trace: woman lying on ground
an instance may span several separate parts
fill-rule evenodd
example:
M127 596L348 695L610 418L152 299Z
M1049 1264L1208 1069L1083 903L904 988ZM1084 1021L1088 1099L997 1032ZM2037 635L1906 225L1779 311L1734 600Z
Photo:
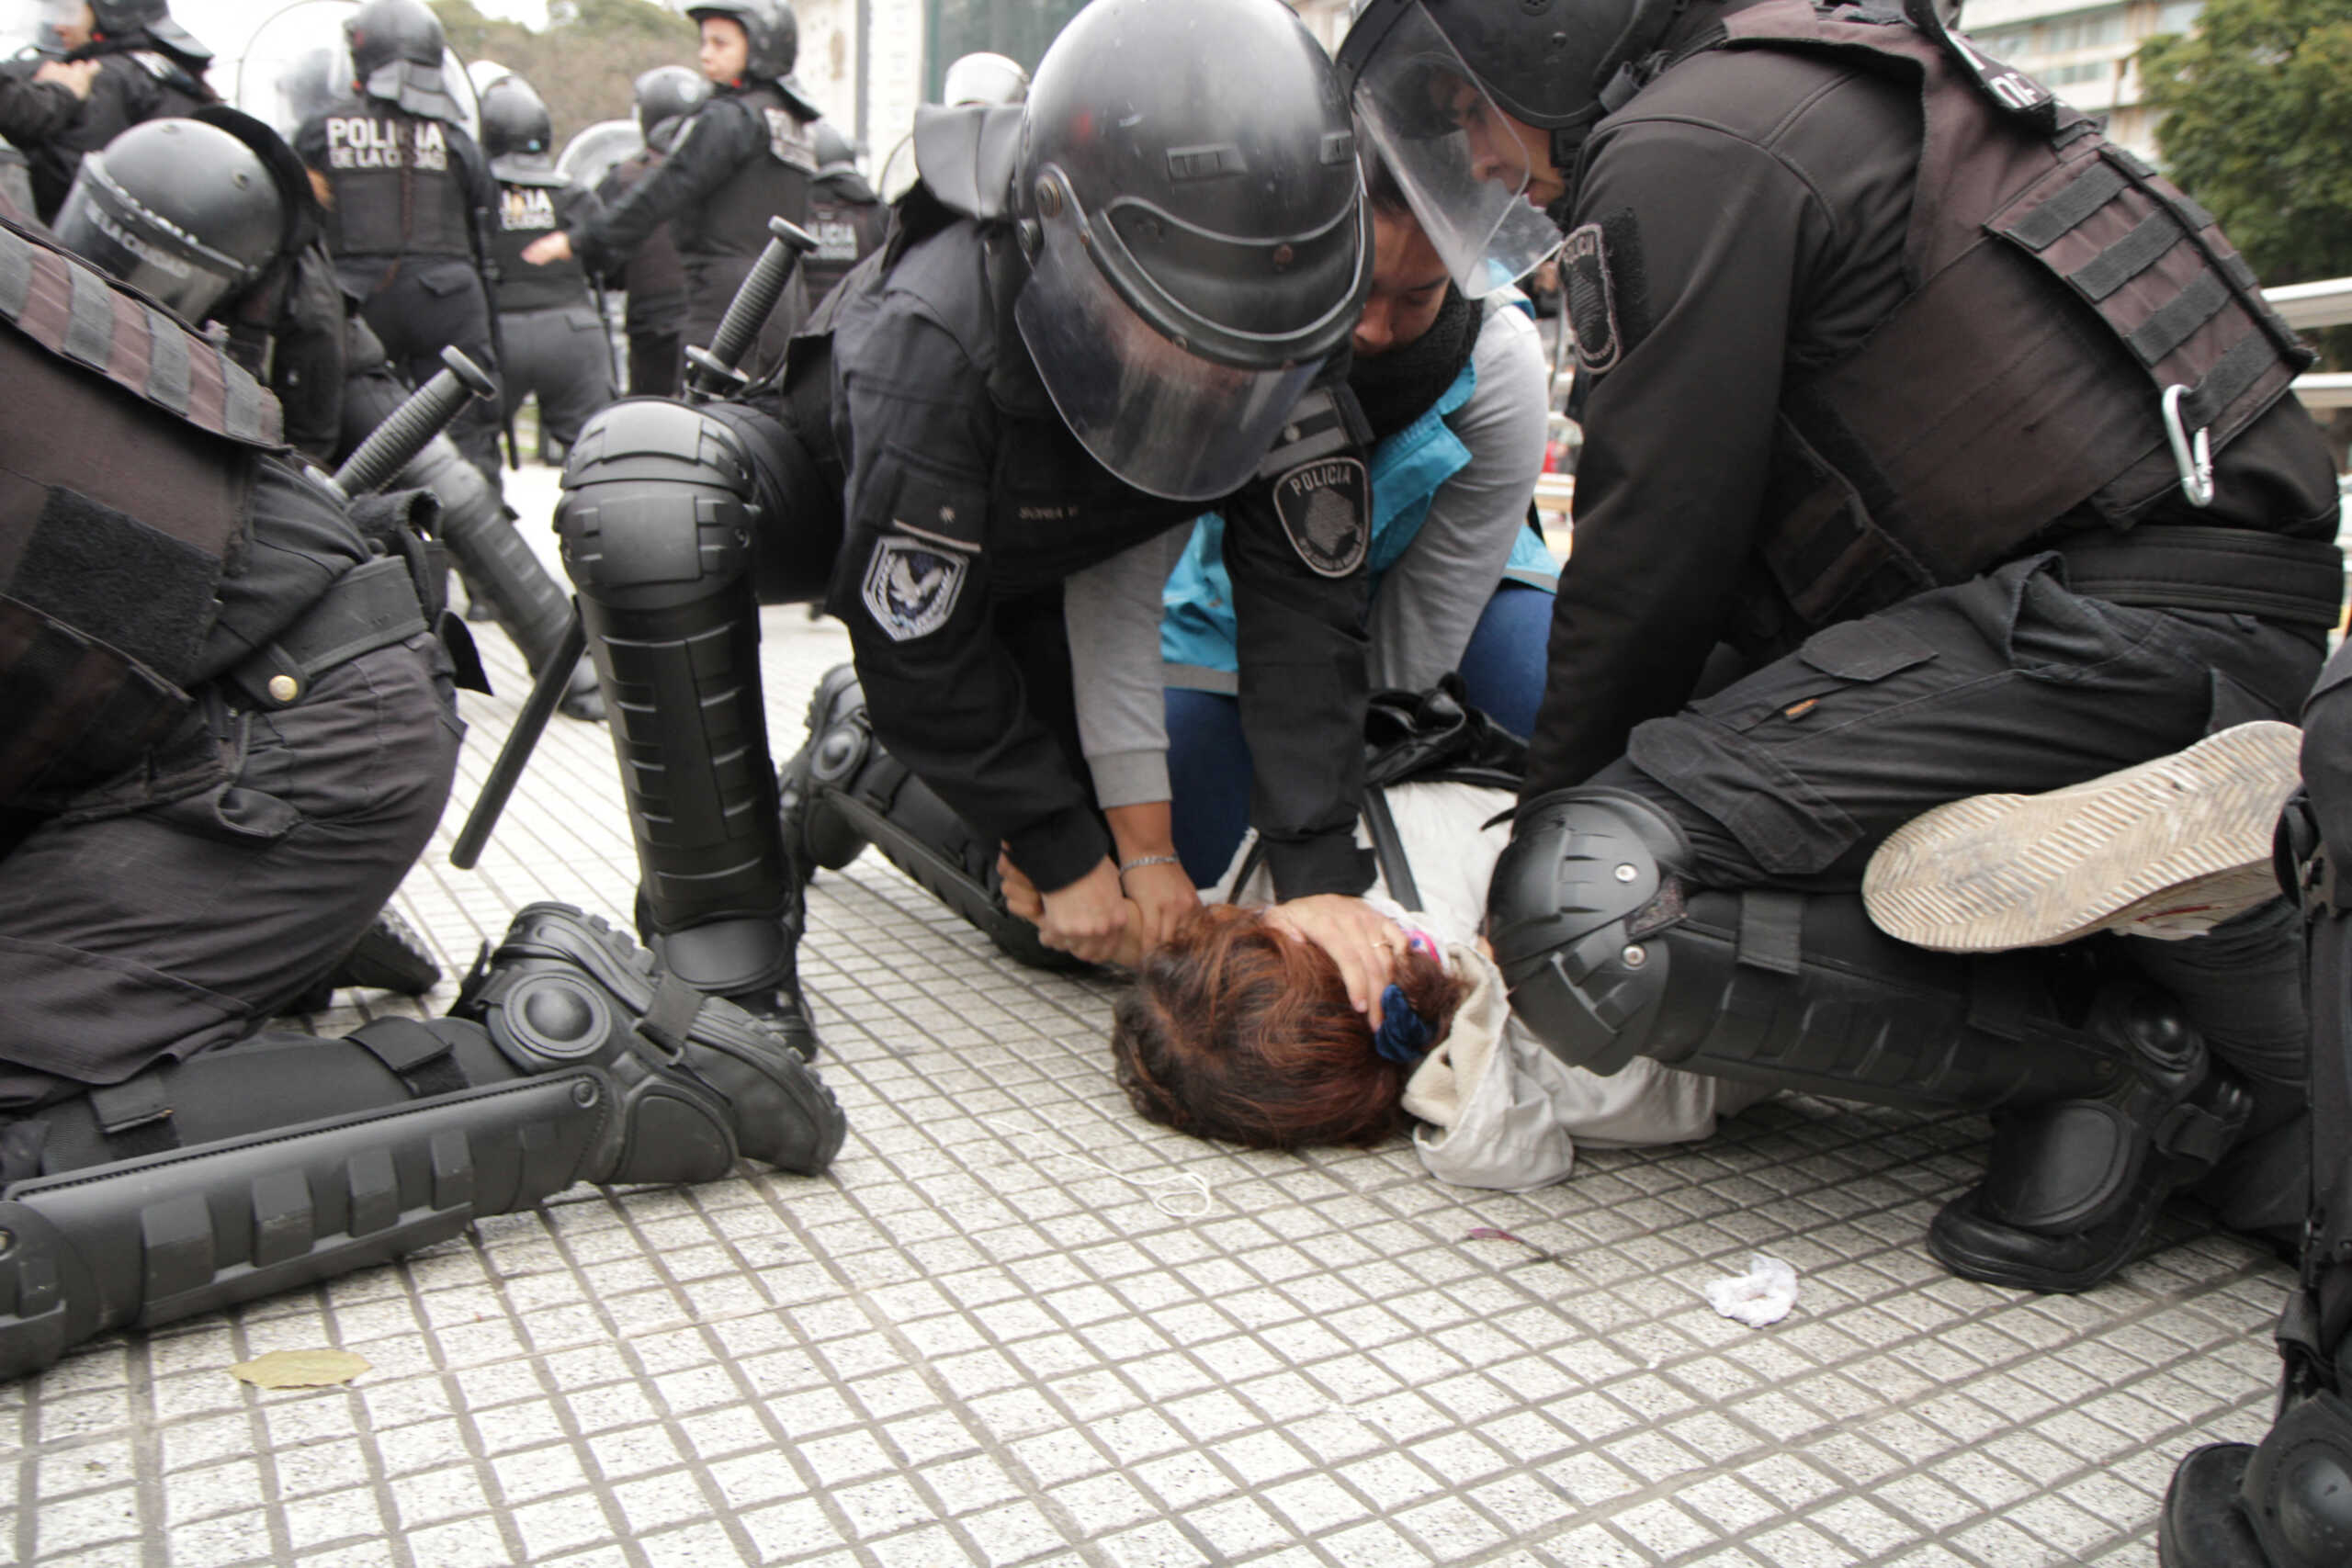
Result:
M1770 1091L1637 1060L1607 1078L1563 1065L1511 1017L1499 974L1475 938L1494 865L1509 838L1510 794L1460 783L1409 783L1385 793L1422 908L1408 912L1388 900L1385 876L1369 900L1390 915L1395 930L1381 939L1378 1004L1361 1010L1320 931L1266 904L1267 880L1258 872L1236 893L1229 884L1249 861L1246 845L1224 882L1203 892L1209 903L1147 951L1143 911L1131 909L1121 963L1136 970L1136 985L1116 1005L1112 1043L1119 1082L1141 1115L1183 1133L1267 1148L1374 1144L1412 1121L1417 1151L1431 1174L1451 1184L1516 1190L1548 1185L1569 1175L1576 1145L1624 1146L1696 1140ZM1008 879L1008 901L1020 914L1033 896Z

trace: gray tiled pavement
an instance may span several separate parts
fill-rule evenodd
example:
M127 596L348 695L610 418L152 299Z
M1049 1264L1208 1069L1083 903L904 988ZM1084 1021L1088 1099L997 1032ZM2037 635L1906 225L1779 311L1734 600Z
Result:
M1407 1145L1275 1157L1192 1142L1139 1122L1105 1070L1109 986L1020 970L872 856L816 884L804 965L851 1140L823 1179L750 1173L694 1190L575 1191L403 1262L237 1312L95 1345L0 1395L13 1462L0 1465L0 1562L220 1568L241 1562L687 1568L743 1562L889 1568L1688 1564L1726 1568L2153 1563L2153 1512L2174 1460L2196 1440L2255 1436L2267 1422L2282 1268L2176 1220L2168 1247L2086 1297L2039 1299L1950 1279L1918 1247L1927 1217L1976 1167L1985 1127L1791 1099L1758 1108L1702 1146L1587 1154L1568 1184L1517 1197L1444 1189L1424 1177ZM451 821L401 897L453 975L520 903L551 896L624 914L634 873L605 732L560 720L480 874L451 871L447 844L520 699L519 664L488 635L502 696L479 700ZM807 691L847 650L839 627L772 609L764 650L778 750L797 744ZM1761 1247L1797 1266L1804 1296L1792 1318L1758 1332L1714 1316L1701 1292ZM223 1369L262 1350L336 1345L372 1366L345 1389L260 1393ZM313 1027L335 1033L361 1021L364 998L348 992ZM1100 1167L1139 1179L1198 1175L1210 1195L1127 1185ZM544 518L548 475L520 486Z

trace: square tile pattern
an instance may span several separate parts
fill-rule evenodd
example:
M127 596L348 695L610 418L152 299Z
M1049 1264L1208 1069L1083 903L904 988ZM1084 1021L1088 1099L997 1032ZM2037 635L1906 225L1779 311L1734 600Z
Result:
M1920 1249L1928 1217L1979 1168L1986 1126L1785 1097L1736 1119L1703 1145L1586 1153L1568 1183L1518 1196L1446 1189L1424 1175L1408 1145L1275 1156L1195 1142L1142 1123L1111 1081L1103 1043L1114 984L1023 970L872 854L815 883L801 964L851 1136L835 1167L817 1180L752 1170L696 1190L575 1190L402 1262L232 1312L86 1346L48 1373L0 1389L0 1561L128 1568L806 1565L809 1568L1414 1568L1432 1564L1769 1568L2154 1563L2153 1517L2174 1461L2197 1441L2256 1438L2267 1424L2285 1269L2236 1241L2172 1219L2164 1247L2085 1297L2038 1298L1951 1278ZM552 897L624 918L636 875L606 731L557 718L481 870L451 870L447 849L525 694L520 660L480 626L500 695L465 700L472 728L448 821L399 897L451 978L417 1006L349 991L308 1027L339 1034L379 1010L439 1011L473 952L525 902ZM771 608L763 649L773 748L789 753L817 676L848 654L840 626ZM1761 1248L1799 1269L1798 1311L1764 1332L1715 1316L1702 1290ZM345 1389L261 1393L224 1370L262 1350L329 1346L357 1351L373 1368ZM513 485L527 517L548 516L554 475L528 469ZM1170 1178L1206 1181L1202 1207Z

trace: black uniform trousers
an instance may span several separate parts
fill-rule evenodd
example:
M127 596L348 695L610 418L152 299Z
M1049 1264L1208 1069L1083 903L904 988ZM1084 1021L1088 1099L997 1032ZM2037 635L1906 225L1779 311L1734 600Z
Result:
M177 743L220 752L223 781L192 797L92 819L0 818L0 1112L28 1108L122 1079L162 1058L179 1059L248 1035L338 962L368 928L425 846L448 798L463 728L456 714L446 654L428 632L323 671L300 702L277 712L245 711L232 686L209 683Z
M568 451L586 420L614 399L613 370L609 341L601 320L589 305L500 313L501 340L504 354L501 375L504 416L510 422L526 395L537 398L543 441Z
M2180 750L2213 730L2260 718L2293 720L2324 658L2324 634L2230 613L2123 606L2073 592L2060 555L2041 554L1815 634L1796 651L1632 734L1626 756L1589 782L1639 793L1682 826L1695 854L1689 880L1698 888L1854 892L1871 855L1896 828L1932 807L1984 792L2041 794ZM2299 922L2282 900L2191 942L2122 939L2128 960L2178 998L2220 1057L2248 1081L2257 1109L2235 1173L2227 1164L2210 1185L2233 1224L2246 1229L2299 1224L2301 1196L2260 1191L2261 1143L2302 1112L2307 1035L2299 979Z
M405 257L361 307L361 314L382 343L393 366L412 386L421 386L442 368L442 348L454 345L495 378L502 368L492 349L491 307L481 278L470 261L448 256ZM447 431L463 455L485 473L494 487L500 483L499 411L491 400L470 399Z

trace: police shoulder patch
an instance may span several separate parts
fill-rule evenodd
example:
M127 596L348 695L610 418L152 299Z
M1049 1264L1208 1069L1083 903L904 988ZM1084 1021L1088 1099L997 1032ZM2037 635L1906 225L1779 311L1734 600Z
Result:
M1559 271L1577 365L1589 374L1600 375L1613 367L1623 354L1615 287L1601 224L1595 222L1578 227L1567 236L1559 254Z
M863 579L862 599L876 625L894 641L911 641L934 632L951 617L968 574L969 556L924 540L904 536L886 535L877 541Z
M1299 557L1313 571L1327 577L1342 578L1360 569L1367 555L1371 532L1371 491L1366 467L1357 457L1340 456L1313 460L1290 468L1272 481L1272 499L1277 515Z

